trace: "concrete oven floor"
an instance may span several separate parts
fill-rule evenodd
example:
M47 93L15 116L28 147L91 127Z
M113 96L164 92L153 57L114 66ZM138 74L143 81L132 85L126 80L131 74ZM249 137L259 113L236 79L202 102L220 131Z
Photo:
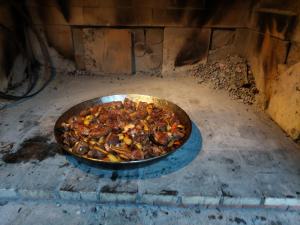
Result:
M104 207L116 203L147 207L139 210L144 212L156 206L177 207L178 215L185 214L183 207L222 206L240 208L239 214L243 215L242 207L263 207L260 212L276 217L277 213L266 208L273 207L293 210L300 207L300 147L290 140L275 123L262 113L255 112L254 107L231 100L225 92L213 90L199 84L192 78L184 76L166 77L162 78L153 76L138 75L129 77L118 77L74 76L59 74L55 80L40 94L32 98L11 106L0 112L0 132L1 158L6 154L6 160L0 160L0 216L13 211L19 204L26 208L24 213L14 214L16 223L12 223L8 220L0 220L0 224L24 224L21 218L36 214L37 203L43 208L72 203L101 204L105 203ZM189 114L193 122L193 133L184 147L169 157L149 166L134 169L113 171L89 166L78 162L71 157L60 153L53 136L53 127L56 120L64 111L75 104L99 96L120 93L135 93L152 95L167 99L179 105ZM300 218L299 212L289 211L280 216L291 218ZM246 220L259 215L250 211ZM224 213L224 218L229 219L231 213ZM214 210L215 216L224 210ZM8 152L18 152L7 157ZM222 224L212 221L208 224ZM19 203L24 200L31 202Z

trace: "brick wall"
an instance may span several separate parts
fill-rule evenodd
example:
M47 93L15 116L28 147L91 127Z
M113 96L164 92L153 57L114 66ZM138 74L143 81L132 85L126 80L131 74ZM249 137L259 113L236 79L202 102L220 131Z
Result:
M190 27L195 26L234 27L245 27L249 16L251 15L251 7L253 1L249 0L244 1L232 0L212 0L208 1L202 0L163 0L159 1L145 0L73 0L65 1L47 0L43 1L31 0L27 0L27 4L33 15L34 22L38 24L57 25L74 25L97 26L167 26ZM66 2L63 4L58 4L58 2Z
M182 54L183 50L190 50L188 49L180 50L186 39L191 40L198 46L207 46L201 49L202 53L189 56L182 56L185 62L206 62L210 43L210 35L216 29L230 29L243 28L247 27L250 20L253 4L252 0L243 1L233 0L163 0L159 1L145 0L71 0L67 1L51 0L40 1L36 0L27 0L26 4L35 25L44 32L47 40L50 47L54 47L57 51L65 57L76 61L77 68L81 69L92 68L86 65L88 61L86 46L82 37L82 29L88 28L99 29L106 27L113 29L126 29L131 32L132 42L128 47L126 51L130 51L129 48L133 48L132 55L131 72L158 72L162 70L163 66L163 51L164 45L171 47L176 50L171 54ZM170 56L166 55L164 58L166 71L172 71L176 69L172 60L176 60L176 55ZM178 37L178 42L173 38L174 43L178 43L178 46L170 45L163 41L165 35L169 36L169 32ZM154 45L147 42L148 36L151 38L160 39L162 43ZM100 52L94 62L99 66L99 61L103 60ZM152 33L151 28L161 30L156 32ZM128 69L126 65L123 72L128 73ZM101 72L111 72L113 68L109 69ZM170 29L163 30L166 28L174 28L176 32ZM164 53L169 53L168 48ZM143 36L142 40L136 40ZM202 36L198 35L203 32ZM186 33L190 33L189 37ZM93 48L97 49L97 45Z
M300 138L300 98L299 94L300 86L300 78L299 74L300 68L300 44L300 25L298 17L300 10L300 4L298 1L262 0L256 6L253 11L253 15L247 29L238 29L237 47L240 53L247 57L251 65L260 94L258 100L262 108L266 110L275 122L276 122L295 140Z

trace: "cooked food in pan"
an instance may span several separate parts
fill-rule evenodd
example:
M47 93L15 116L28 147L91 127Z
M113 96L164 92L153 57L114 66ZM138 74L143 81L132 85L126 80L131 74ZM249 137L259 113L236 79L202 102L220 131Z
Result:
M152 103L140 102L135 102L126 98L123 102L119 101L93 106L82 111L77 115L62 123L63 131L62 137L64 145L68 147L70 151L76 154L90 158L100 159L104 161L113 162L132 161L151 158L163 155L181 145L182 141L186 134L186 130L177 117L174 112L157 106Z

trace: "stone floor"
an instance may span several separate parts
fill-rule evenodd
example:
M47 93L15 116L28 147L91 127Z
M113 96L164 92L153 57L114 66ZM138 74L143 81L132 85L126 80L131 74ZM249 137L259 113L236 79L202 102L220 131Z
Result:
M82 203L40 202L26 202L0 202L0 214L1 216L0 225L65 225L67 224L74 225L138 225L142 224L149 225L172 225L176 224L191 225L283 225L289 224L296 225L300 225L300 211L283 211L276 209L248 209L210 208L197 207L189 208L176 208L168 206L164 206L160 207L144 205L115 205L109 204L103 205L92 203Z
M248 219L249 224L298 224L285 221L299 221L299 212L289 211L300 208L300 147L289 139L274 122L261 112L256 112L253 106L249 106L230 99L225 92L213 90L198 84L193 78L176 76L163 78L140 75L129 77L111 77L66 76L61 74L39 95L27 100L13 104L0 112L0 176L0 200L4 201L0 210L0 216L6 220L0 220L0 224L31 224L32 219L51 209L50 218L71 217L55 207L54 201L62 201L67 207L71 207L63 201L84 202L91 204L101 204L105 213L94 217L100 219L112 217L116 213L136 213L131 207L138 205L145 205L150 208L138 208L140 214L152 220L147 225L167 220L165 216L156 218L151 210L157 210L156 215L161 214L161 207L171 207L170 212L176 218L186 216L196 220L201 214L210 222L205 224L230 224L234 212ZM193 122L193 130L189 141L179 150L163 160L145 167L112 171L107 169L93 167L78 162L70 156L63 154L56 145L53 135L53 127L56 120L63 112L73 105L95 97L121 93L136 93L152 95L167 99L179 105L189 114ZM219 211L215 209L204 210L204 214L192 210L192 208L202 206L236 208L225 212L223 221L216 219ZM22 210L29 222L23 223L18 214L12 212L20 206L28 210L28 214ZM270 215L270 220L257 222L254 215L266 215ZM283 217L276 222L277 212L270 209L275 207L281 210ZM112 213L109 204L126 204L117 209ZM5 218L6 210L15 214L16 218ZM181 224L194 224L189 222L183 219ZM21 222L9 223L10 219ZM77 224L85 224L79 219ZM72 211L76 210L76 206L72 206ZM287 208L289 213L283 214ZM245 224L238 220L237 224ZM106 222L102 224L118 224ZM76 215L73 219L82 217Z

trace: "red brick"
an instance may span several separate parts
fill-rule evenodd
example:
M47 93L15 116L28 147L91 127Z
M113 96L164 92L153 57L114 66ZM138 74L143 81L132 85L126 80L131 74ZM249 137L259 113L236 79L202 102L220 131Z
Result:
M72 59L74 55L73 54L73 45L71 29L69 26L57 25L45 25L47 26L43 26L45 31L45 32L49 45L53 47L62 55L67 58L68 58Z
M140 8L142 9L134 8L103 8L99 7L97 8L83 8L84 24L87 25L93 25L110 26L117 25L119 26L124 25L128 26L141 25L151 25L152 21L152 12L150 8Z
M77 69L81 69L81 70L85 69L84 53L83 38L83 33L81 28L73 28L72 31L73 42L74 50L74 57Z
M42 6L40 5L47 6L58 6L57 0L42 0L44 1L36 0L26 0L26 4L29 6Z
M152 28L154 29L146 29L146 40L147 44L153 45L155 44L159 44L163 42L163 29L157 28L159 29Z
M217 29L213 30L211 42L211 49L213 50L224 47L230 45L232 45L234 41L235 35L235 30L229 29Z
M251 27L262 33L266 33L283 40L287 40L291 38L292 33L295 28L296 16L296 14L290 11L287 11L269 8L259 8L258 10L257 8Z
M72 31L73 42L74 50L74 57L77 69L85 69L84 52L83 35L82 29L80 28L73 28Z
M132 74L132 64L131 31L124 29L112 29L100 28L96 29L92 28L87 28L83 30L83 42L84 48L85 68L90 71L95 73L116 74L122 73L123 74Z
M137 29L133 30L135 38L134 44L135 56L135 68L136 72L140 72L157 73L161 71L162 62L163 40L163 28L149 28L147 29Z
M163 0L159 1L147 0L132 0L133 7L134 6L157 8L204 8L205 4L205 1L203 0L187 0L183 1L177 0Z
M169 5L171 0L163 0L159 1L147 0L132 0L132 3L133 7L141 7L158 8L165 8Z
M83 23L82 8L80 7L70 7L70 16L68 22L64 17L64 16L59 8L60 7L52 6L30 6L28 8L34 24L58 25L82 25Z
M232 9L222 11L222 10L218 11L202 9L190 9L153 9L153 25L169 26L188 27L208 27L229 28L246 27L247 23L247 17L245 17L245 12L240 10Z
M6 26L11 27L12 27L14 23L13 24L13 19L9 7L3 6L4 5L0 6L0 23L1 23Z
M108 25L113 25L116 23L115 20L115 9L113 8L91 8L86 7L84 8L83 9L83 16L84 24L87 25L104 25L110 26Z
M153 25L168 26L195 26L192 19L190 19L191 15L196 15L196 14L200 15L204 11L200 10L195 10L175 9L153 9Z
M292 65L297 63L300 62L300 43L294 42L293 42L290 47L288 55L287 62L288 65Z

